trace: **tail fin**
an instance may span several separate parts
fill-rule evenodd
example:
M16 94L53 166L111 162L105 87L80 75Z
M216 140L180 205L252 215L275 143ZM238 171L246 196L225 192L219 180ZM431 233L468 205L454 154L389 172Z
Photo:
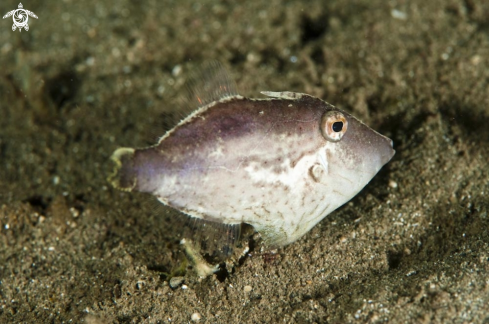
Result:
M107 179L111 184L114 188L124 191L132 191L136 187L137 183L137 179L136 175L134 171L134 156L135 150L132 148L118 148L112 155L110 159L115 163L114 171Z

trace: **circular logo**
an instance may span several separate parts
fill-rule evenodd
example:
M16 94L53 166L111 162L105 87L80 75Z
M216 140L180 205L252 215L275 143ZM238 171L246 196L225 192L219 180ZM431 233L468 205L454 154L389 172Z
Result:
M14 14L13 17L14 24L18 27L23 27L26 25L27 25L28 20L28 16L27 12L23 9L17 9Z

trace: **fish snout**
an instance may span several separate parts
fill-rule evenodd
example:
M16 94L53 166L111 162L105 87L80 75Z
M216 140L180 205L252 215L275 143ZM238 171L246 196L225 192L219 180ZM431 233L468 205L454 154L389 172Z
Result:
M392 158L395 154L396 152L393 148L393 141L389 138L383 136L385 140L385 144L380 148L381 161L382 165L384 165L388 163Z

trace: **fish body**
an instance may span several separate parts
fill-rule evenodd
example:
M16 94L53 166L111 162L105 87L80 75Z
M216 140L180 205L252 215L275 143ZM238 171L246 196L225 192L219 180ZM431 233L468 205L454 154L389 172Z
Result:
M275 98L259 99L250 99L238 95L224 96L201 107L164 135L155 146L142 149L121 148L115 151L112 158L117 163L117 171L111 182L118 188L149 193L157 197L159 201L192 217L227 224L251 224L269 245L282 246L296 241L327 215L354 197L394 155L391 140L376 132L349 114L313 96L290 92L264 92Z

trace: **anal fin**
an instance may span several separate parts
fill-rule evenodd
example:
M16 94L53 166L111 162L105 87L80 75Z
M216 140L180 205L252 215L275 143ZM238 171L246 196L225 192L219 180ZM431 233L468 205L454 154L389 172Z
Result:
M200 250L200 252L213 262L220 262L226 260L233 254L236 244L240 238L241 230L241 224L227 224L209 221L189 216L187 227L187 231L184 235L185 238L193 241L195 246Z

